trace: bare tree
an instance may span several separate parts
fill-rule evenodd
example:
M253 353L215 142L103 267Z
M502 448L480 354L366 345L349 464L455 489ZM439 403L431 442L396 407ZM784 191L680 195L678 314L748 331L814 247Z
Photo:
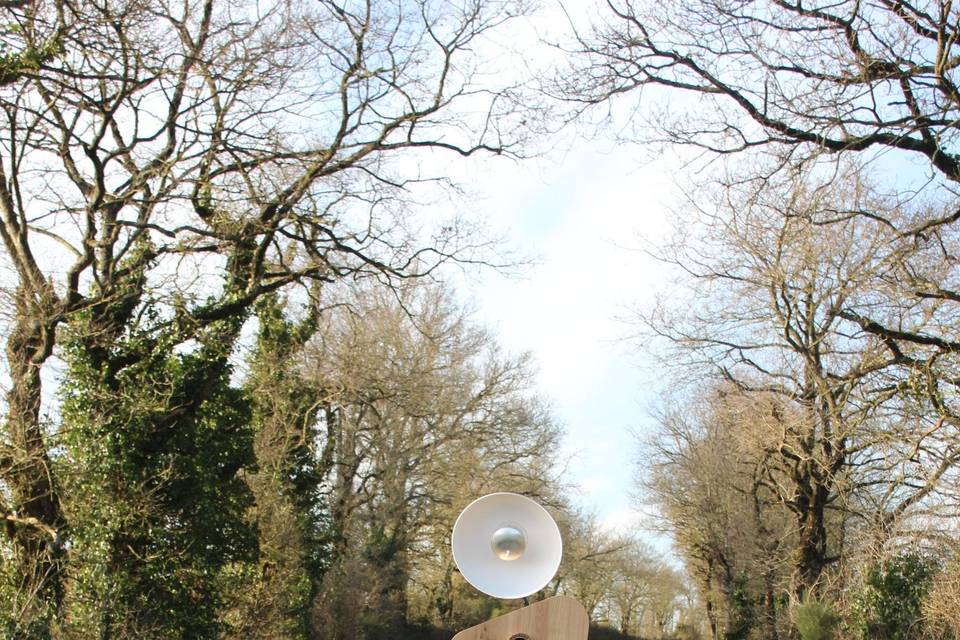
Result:
M607 530L594 512L568 509L561 516L559 523L564 540L563 561L552 586L552 591L568 594L583 604L591 620L595 622L606 620L612 604L611 598L623 558L636 544L627 535Z
M663 586L655 583L659 572L663 569L662 564L656 560L650 549L636 541L618 554L616 572L611 581L610 605L621 633L638 635L642 621L655 596L654 592Z
M950 478L960 454L951 414L941 410L935 395L915 391L917 368L889 352L889 345L848 318L861 311L886 317L919 334L938 317L934 307L921 314L899 304L893 307L882 289L883 275L898 268L913 247L897 233L857 216L825 226L817 221L840 204L849 209L877 206L855 174L847 174L842 186L782 185L781 196L768 189L723 189L718 201L703 205L703 233L687 237L664 257L687 272L693 293L671 312L649 314L643 321L655 333L669 341L693 373L712 375L732 386L745 402L740 409L728 402L727 419L736 421L740 410L741 441L758 465L755 481L788 509L793 517L793 594L798 595L821 586L825 570L839 560L843 539L829 524L832 513L846 513L878 527L886 541L910 514L929 513L937 495L950 495ZM950 507L942 515L949 517L955 513Z
M664 410L659 417L659 429L648 444L654 461L639 479L643 499L656 508L664 534L671 536L701 595L705 617L712 637L741 634L751 627L762 630L765 637L777 639L784 612L777 604L788 585L792 566L791 552L797 547L791 513L783 506L779 494L766 485L771 469L762 448L755 447L754 438L765 443L765 435L754 432L754 423L761 419L737 400L734 388L719 384Z
M840 531L863 537L835 542L881 548L911 513L930 527L937 515L955 512L955 499L941 493L953 484L956 464L958 315L956 240L960 208L957 203L956 52L957 8L950 2L795 2L788 0L703 1L668 6L643 0L610 0L592 29L577 34L571 64L576 73L565 73L558 85L580 114L594 106L641 99L644 109L633 111L636 139L696 147L709 159L730 158L722 187L729 201L706 205L718 232L679 261L703 285L697 292L709 300L725 286L738 291L728 305L710 309L693 297L691 318L678 317L669 337L699 353L698 360L751 394L770 393L800 400L822 425L790 445L791 424L768 428L774 457L791 457L795 470L818 458L816 473L829 481L793 507L816 515L819 502L854 515ZM739 212L774 203L765 222ZM779 344L800 357L794 365L777 352ZM712 242L735 227L736 243ZM796 424L791 410L771 422ZM865 186L868 171L884 176ZM806 381L785 394L790 381ZM815 182L796 189L796 179ZM831 444L817 451L809 443Z

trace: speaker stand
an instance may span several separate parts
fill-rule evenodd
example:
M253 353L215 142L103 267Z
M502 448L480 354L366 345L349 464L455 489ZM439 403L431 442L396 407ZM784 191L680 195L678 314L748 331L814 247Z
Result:
M583 606L574 599L564 596L555 596L522 608L462 631L455 635L453 640L587 640L589 625L589 619Z

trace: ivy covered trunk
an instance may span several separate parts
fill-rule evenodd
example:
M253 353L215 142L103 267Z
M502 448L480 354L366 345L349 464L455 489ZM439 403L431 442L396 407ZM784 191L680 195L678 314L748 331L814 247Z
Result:
M316 452L318 404L314 390L303 378L297 368L297 357L304 344L315 330L319 312L312 306L298 322L285 317L285 302L271 293L256 304L259 328L255 347L247 361L248 375L243 388L250 401L256 468L245 475L256 502L247 513L248 521L258 529L259 563L233 566L231 578L235 587L225 603L223 615L232 628L225 637L240 639L281 637L288 640L302 640L319 636L311 614L311 608L330 560L329 520L321 485L328 470Z
M71 553L65 617L68 633L83 638L216 638L221 630L217 614L224 568L232 562L252 562L256 553L255 533L243 517L252 500L240 471L253 463L249 407L243 393L230 385L230 357L247 314L237 312L203 326L191 323L187 317L162 318L156 305L144 300L144 276L134 274L73 321L64 346L69 370L63 390L63 440L69 462L59 471L67 489L65 507L71 522Z

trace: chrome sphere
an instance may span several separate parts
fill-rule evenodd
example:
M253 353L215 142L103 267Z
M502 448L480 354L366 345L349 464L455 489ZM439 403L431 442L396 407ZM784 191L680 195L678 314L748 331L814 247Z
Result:
M521 557L525 549L526 543L524 533L518 528L511 526L505 526L496 530L493 534L491 538L490 544L493 551L499 559L506 561L512 561Z

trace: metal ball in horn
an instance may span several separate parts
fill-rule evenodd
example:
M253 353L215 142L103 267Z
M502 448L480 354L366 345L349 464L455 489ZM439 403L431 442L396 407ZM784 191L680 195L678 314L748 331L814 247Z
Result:
M517 599L531 595L546 586L555 574L560 564L562 553L562 541L558 527L548 512L536 502L519 494L503 492L486 495L475 500L462 511L453 528L452 541L453 557L463 577L478 590L496 598Z

